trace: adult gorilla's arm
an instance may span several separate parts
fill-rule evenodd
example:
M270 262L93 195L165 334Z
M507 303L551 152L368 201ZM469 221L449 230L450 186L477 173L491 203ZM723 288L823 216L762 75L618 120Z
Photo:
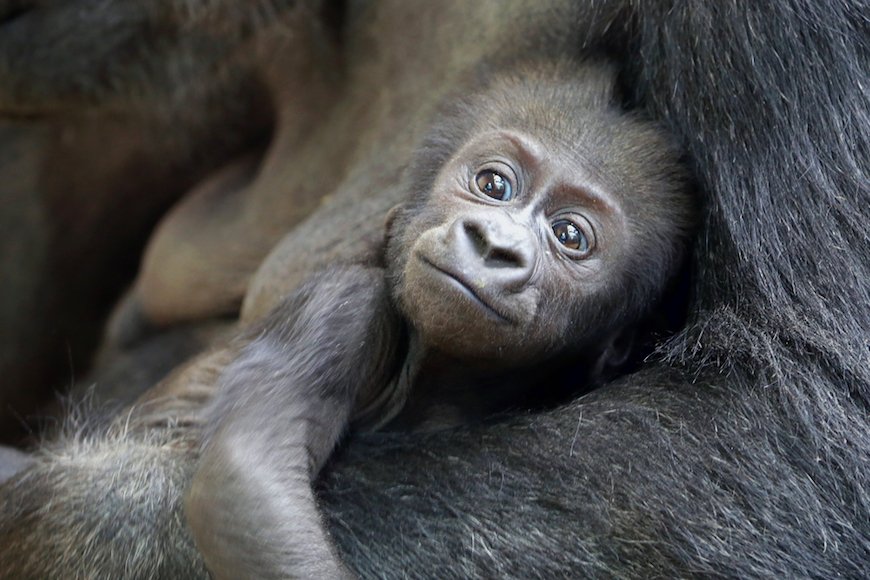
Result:
M82 105L132 103L150 105L152 97L171 88L177 93L158 96L187 100L200 85L188 81L208 77L217 79L245 60L239 50L274 13L295 10L301 15L319 11L323 0L256 0L252 2L221 0L190 2L183 0L141 0L121 2L110 0L0 0L0 111L5 114L29 115L70 110ZM255 56L248 46L248 57Z
M570 577L580 573L616 577L665 577L720 574L737 577L819 574L857 570L866 565L859 536L835 532L831 524L853 522L849 505L819 500L820 488L829 493L844 483L812 478L791 460L806 461L803 450L785 460L772 443L787 432L773 404L760 398L728 396L706 382L678 387L672 373L649 370L554 412L479 429L423 437L412 443L405 437L384 435L353 443L323 480L321 497L334 535L345 558L365 577L421 576L443 578L498 577ZM824 539L834 533L837 543L822 551ZM757 426L759 413L769 418Z

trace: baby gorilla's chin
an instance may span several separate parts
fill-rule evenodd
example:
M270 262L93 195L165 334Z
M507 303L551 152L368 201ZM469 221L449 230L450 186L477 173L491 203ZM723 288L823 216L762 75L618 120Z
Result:
M486 288L476 288L473 281L466 281L462 276L440 268L424 258L412 257L406 266L398 298L403 311L427 347L461 359L524 360L535 357L534 342L527 332L530 320L534 319L534 309L522 308L523 304L506 304L498 297L486 293Z

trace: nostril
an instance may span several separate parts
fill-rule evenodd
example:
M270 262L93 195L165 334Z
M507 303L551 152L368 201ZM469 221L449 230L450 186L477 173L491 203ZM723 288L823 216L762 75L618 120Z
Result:
M497 267L520 267L524 266L524 261L518 253L509 250L498 248L492 248L485 257L489 265Z
M477 254L485 257L489 249L489 244L481 225L474 222L467 221L463 223L464 231L467 237L471 242Z
M516 241L512 239L509 232L505 231L493 232L491 224L474 220L462 221L462 230L475 255L482 258L487 267L496 268L524 268L527 264L528 260L522 250L516 247Z

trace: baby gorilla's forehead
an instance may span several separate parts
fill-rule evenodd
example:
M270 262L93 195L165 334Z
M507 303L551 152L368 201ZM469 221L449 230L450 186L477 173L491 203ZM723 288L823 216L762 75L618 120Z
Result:
M474 111L470 110L467 127L473 127L472 132L511 131L533 136L546 150L548 156L560 159L562 163L582 166L599 181L608 185L616 196L623 192L629 205L639 196L653 202L660 192L669 198L674 190L686 191L690 178L682 163L682 152L668 132L658 124L646 119L639 112L623 110L612 97L613 77L602 76L609 70L593 67L585 69L591 79L586 83L583 76L575 76L570 84L539 78L492 87L491 92L482 95Z
M564 112L549 111L544 115L526 120L525 129L538 138L549 157L560 163L563 169L573 171L582 176L593 188L597 185L605 194L636 227L649 230L662 229L661 235L669 238L693 227L696 202L692 193L692 178L682 158L682 152L669 133L660 126L633 113L612 106L599 109L578 108Z

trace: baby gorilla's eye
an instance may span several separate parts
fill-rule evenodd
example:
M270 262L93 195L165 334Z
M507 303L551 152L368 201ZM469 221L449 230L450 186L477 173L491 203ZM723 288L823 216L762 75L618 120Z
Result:
M491 169L480 171L475 177L475 184L480 192L492 198L502 201L510 201L513 197L513 187L509 179L501 174Z
M562 245L571 250L584 254L588 253L590 249L590 243L588 238L578 226L570 220L564 219L560 219L552 223L552 229L557 239Z

